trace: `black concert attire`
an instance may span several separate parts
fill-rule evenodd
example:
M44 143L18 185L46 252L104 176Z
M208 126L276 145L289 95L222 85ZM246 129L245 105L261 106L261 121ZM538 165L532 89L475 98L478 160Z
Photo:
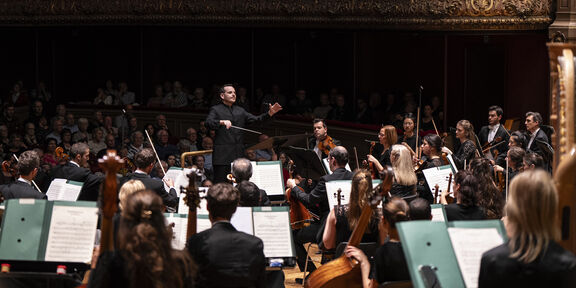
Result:
M206 127L216 131L216 135L214 140L213 157L212 162L214 174L214 183L227 182L226 176L230 173L230 164L237 158L243 157L244 153L244 136L243 131L235 128L226 129L226 126L220 124L220 120L229 120L232 125L242 128L249 124L266 120L271 118L269 114L265 113L258 116L255 116L239 106L235 105L229 106L221 103L211 107L205 122Z
M416 194L416 185L403 185L399 184L394 181L392 185L390 190L390 194L394 197L400 197L408 201L412 200Z
M478 284L480 288L488 287L493 288L506 287L556 287L561 288L574 287L576 280L576 256L563 248L552 240L540 254L537 259L530 263L524 263L515 258L510 257L511 252L507 242L484 253L482 257Z
M494 156L495 154L494 150L498 151L498 157L494 157L494 159L496 164L503 167L505 166L505 157L508 150L509 134L506 130L503 125L499 124L498 123L498 127L484 126L481 128L478 134L478 139L481 145L497 145L490 149L491 154ZM492 139L490 139L489 135L492 129L497 129ZM500 157L500 155L504 155L504 157ZM500 144L498 143L503 142Z
M388 241L377 249L375 256L375 265L372 266L372 276L378 283L382 283L392 281L400 281L411 280L405 256L400 242L394 242Z
M352 180L353 173L343 168L337 168L333 173L321 177L315 188L309 193L304 192L301 187L295 186L291 191L291 195L304 204L310 211L318 213L321 219L320 221L314 221L307 227L293 231L298 265L301 271L304 271L307 258L308 258L304 244L310 242L317 243L317 235L329 213L331 208L328 201L325 182L336 180ZM308 271L312 272L316 269L315 265L309 262Z
M539 128L536 132L536 134L533 140L532 141L532 136L528 137L527 138L528 144L527 142L527 147L526 151L536 153L541 156L544 157L543 152L540 148L536 143L538 140L544 142L549 143L549 140L546 134L543 130Z
M465 206L461 204L452 203L445 206L444 205L447 218L447 221L468 220L482 220L486 219L485 212L481 207L477 206Z
M349 225L347 214L350 205L343 205L335 210L336 224L336 240L335 242L336 246L340 243L348 241L353 231ZM378 217L372 217L366 230L362 238L361 242L379 242L379 234L378 225L379 221Z
M25 198L44 199L48 199L46 195L38 191L33 187L31 183L26 182L27 180L21 178L10 184L0 186L0 190L5 199L6 200L10 199Z
M81 182L84 182L79 195L77 200L94 201L98 200L100 184L101 184L104 178L103 176L99 176L92 174L90 170L86 168L82 168L72 161L65 164L57 166L53 171L52 175L52 179L58 178Z
M408 144L412 150L412 151L416 151L416 149L417 145L419 147L422 143L422 139L420 136L418 139L418 145L416 143L416 136L415 134L411 137L404 137L406 136L398 137L398 139L397 144L401 144L404 142Z
M162 198L164 205L168 207L175 208L178 206L178 195L174 187L167 191L165 189L163 180L151 178L147 173L141 172L128 173L125 177L120 179L120 185L117 187L120 187L126 182L130 180L139 180L143 183L147 190L151 190L155 192Z
M423 198L429 202L427 203L434 203L434 197L435 191L431 191L428 184L429 184L426 179L423 172L418 172L417 174L418 180L417 191L420 198ZM439 158L432 158L426 157L423 163L421 170L437 167L443 166L444 165L443 161Z
M475 156L475 154L477 150L472 140L467 140L460 144L460 146L456 152L456 153L452 154L453 159L458 169L463 169L464 167L464 163L469 164L471 160L473 160Z
M266 287L266 279L265 268L266 262L263 251L263 242L257 237L238 231L227 221L218 221L213 224L212 228L206 230L194 235L188 240L187 248L192 258L198 266L198 273L196 281L196 287Z

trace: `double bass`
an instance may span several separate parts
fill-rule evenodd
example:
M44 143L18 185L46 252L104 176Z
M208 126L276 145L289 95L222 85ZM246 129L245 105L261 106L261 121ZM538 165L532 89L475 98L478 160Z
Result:
M360 266L356 260L357 259L349 258L344 254L338 258L325 264L313 272L307 280L305 287L314 288L326 287L335 288L362 287L362 278ZM372 196L371 205L363 209L359 221L348 242L348 246L357 246L360 242L369 223L373 210L389 191L391 187L394 174L391 167L386 166L384 170L379 174L383 182L374 189L374 195Z

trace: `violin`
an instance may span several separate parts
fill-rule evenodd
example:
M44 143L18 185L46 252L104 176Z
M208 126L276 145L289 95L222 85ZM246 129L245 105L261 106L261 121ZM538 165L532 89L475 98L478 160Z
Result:
M68 154L64 153L64 151L63 147L59 147L61 146L55 148L55 155L59 162L60 161L66 161L66 162L70 160L70 158Z
M12 178L16 179L18 177L18 173L17 168L14 161L10 160L6 160L2 162L2 171L6 174L10 174Z
M305 287L314 288L326 287L335 288L362 287L362 278L360 266L356 260L357 259L349 258L344 254L336 259L323 265L312 273L305 284ZM373 213L373 211L382 199L389 193L394 175L392 168L387 165L380 174L381 184L374 188L369 207L363 209L359 221L348 242L348 246L357 246L361 241L363 235Z
M451 184L453 176L453 175L451 172L449 175L447 191L446 202L449 204L455 203L455 199L454 197L449 195L450 194Z
M378 179L378 171L377 169L372 162L364 160L364 169L370 170L372 179ZM376 144L376 142L375 141L371 141L370 144L369 155L372 155L373 153L374 148ZM367 164L367 165L365 164L366 162Z
M330 136L326 136L326 138L318 143L318 149L323 153L326 155L329 155L330 150L337 146L334 142L332 138Z

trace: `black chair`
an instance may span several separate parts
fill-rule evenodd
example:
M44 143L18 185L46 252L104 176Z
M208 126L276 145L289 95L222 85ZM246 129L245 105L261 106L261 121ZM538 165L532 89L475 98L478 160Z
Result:
M361 243L356 247L363 251L370 261L372 263L373 263L373 259L376 252L376 251L380 245L376 242L364 242L366 243ZM343 254L348 242L340 242L336 248L335 256L333 257L337 258L341 256Z

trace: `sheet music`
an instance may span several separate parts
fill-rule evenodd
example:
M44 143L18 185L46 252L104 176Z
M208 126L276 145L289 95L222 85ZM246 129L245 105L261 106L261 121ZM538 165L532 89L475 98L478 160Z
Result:
M478 279L480 270L481 258L483 253L503 243L503 240L496 228L453 228L448 228L448 232L461 272L467 288L476 288L478 285Z
M284 195L285 193L283 176L282 169L280 161L276 161L258 162L251 161L253 169L253 174L250 180L254 183L261 189L266 191L267 195Z
M436 199L436 203L440 203L440 198L442 191L446 191L448 187L449 174L453 172L450 165L446 165L438 167L434 167L422 170L426 179L428 186L432 192L433 197L435 194L435 185L438 184L439 186L438 198Z
M166 172L166 173L163 179L170 179L174 180L174 186L177 194L180 194L181 188L182 187L187 188L189 183L189 179L187 176L191 171L193 169L188 168L170 167ZM164 187L166 191L169 191L169 188L165 182L163 180Z
M253 222L252 215L252 207L237 207L236 212L232 216L230 221L233 226L239 231L252 235L254 234Z
M198 187L199 191L199 195L201 199L200 205L201 207L197 209L197 214L203 214L208 215L208 212L206 208L206 202L205 198L208 188L209 187ZM186 204L184 199L185 195L184 193L179 193L178 213L181 214L188 214L189 208Z
M198 233L211 228L212 225L209 219L209 217L206 213L206 215L197 215L197 233Z
M286 208L281 211L274 211L272 207L258 207L262 210L257 212L258 208L253 211L254 229L254 235L262 240L264 244L264 255L268 258L295 257L293 248L292 233L290 225L289 212Z
M446 222L446 218L445 220L444 215L443 208L441 207L432 207L431 212L432 216L432 220L430 221L445 222Z
M46 248L45 261L76 262L89 263L91 260L95 240L98 217L98 207L68 206L62 206L54 204L53 208L48 238Z
M333 172L332 170L331 172L329 165L328 158L324 158L323 160L322 158L322 164L323 164L325 168L328 173L328 174L332 174ZM347 163L345 167L346 170L351 171L352 171L348 163Z
M453 170L453 174L456 174L458 171L458 169L451 154L447 154L447 159L449 160L450 166L451 166Z
M164 213L167 224L173 224L172 231L173 229L172 246L173 249L181 250L185 248L186 243L187 239L186 239L188 219L187 220L188 215L186 214Z
M51 183L46 193L48 200L76 201L79 195L82 188L83 182L70 181L66 179L55 178Z
M338 188L341 188L340 199L341 197L341 205L345 205L349 203L349 201L351 190L352 180L335 180L331 181L325 182L326 186L327 196L329 202L329 206L332 210L338 203ZM380 184L381 181L379 179L373 180L372 184L373 188ZM381 207L381 202L378 206Z

